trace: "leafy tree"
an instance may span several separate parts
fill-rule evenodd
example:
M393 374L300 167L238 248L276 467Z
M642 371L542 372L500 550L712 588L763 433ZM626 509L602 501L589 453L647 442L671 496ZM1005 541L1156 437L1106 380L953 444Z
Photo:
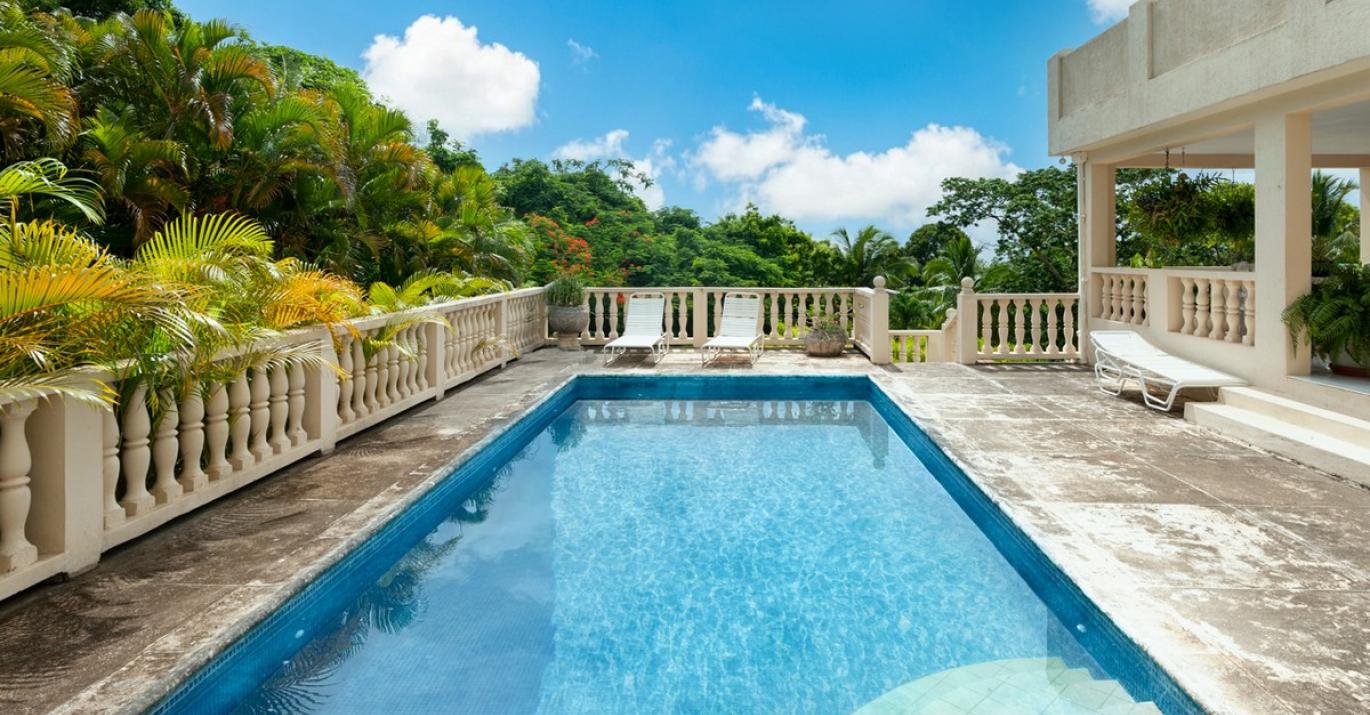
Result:
M969 237L962 228L945 222L934 222L925 224L912 232L903 247L903 253L919 265L923 265L934 258L942 249L953 241Z
M996 248L997 259L1007 264L1002 288L1010 291L1033 292L1076 291L1078 228L1076 216L1076 177L1073 169L1049 167L1025 172L1014 179L985 178L981 179L951 178L943 182L944 197L928 211L930 215L943 217L953 225L964 228L985 221L993 222L1001 236Z
M365 91L365 82L354 69L339 65L329 59L284 46L264 44L257 44L252 47L252 52L268 64L277 83L291 90L303 89L328 92L340 87L345 87Z
M428 142L425 148L430 159L440 170L446 173L450 173L463 166L482 166L479 156L475 150L454 139L450 139L450 135L441 128L436 119L429 119L426 126Z

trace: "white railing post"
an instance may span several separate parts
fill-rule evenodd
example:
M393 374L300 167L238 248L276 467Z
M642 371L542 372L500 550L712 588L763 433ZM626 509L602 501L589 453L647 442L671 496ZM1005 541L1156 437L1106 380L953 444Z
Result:
M692 336L693 344L696 349L701 349L709 339L708 322L708 291L701 289L695 289L692 293L693 304L692 309Z
M504 340L509 345L514 345L515 341L509 332L508 326L509 300L507 292L496 302L495 329L495 337ZM510 350L503 345L496 348L506 357L510 355ZM507 361L501 361L500 368L504 367ZM547 333L544 328L543 335Z
M427 360L425 377L434 394L434 400L440 400L444 397L446 388L446 372L445 367L447 363L446 349L448 337L448 331L452 329L446 321L441 323L427 323L422 326L423 338L426 344Z
M955 361L961 364L969 365L976 363L978 350L979 324L978 301L974 289L974 280L966 276L961 282L962 289L957 296L957 308Z
M871 333L870 356L871 362L875 364L888 364L892 362L891 349L891 342L889 332L889 292L885 289L886 281L884 276L875 276L873 283L873 290L871 300L871 308L870 329Z
M32 505L29 512L28 535L40 553L63 554L63 573L76 574L93 567L100 558L105 521L104 480L92 478L105 472L104 449L95 449L92 435L103 434L107 409L65 399L53 398L42 404L29 420L28 431L35 438L30 444L33 461L31 476Z
M1090 319L1095 306L1102 305L1098 301L1090 301L1092 286L1094 282L1090 276L1080 282L1079 291L1080 299L1078 305L1078 314L1076 318L1076 328L1078 335L1080 353L1085 363L1092 363L1093 357L1089 347L1088 335L1090 328ZM1067 345L1072 336L1066 335Z
M319 453L325 455L330 454L336 446L339 421L338 409L339 391L339 362L330 331L320 328L317 343L323 365L307 370L305 381L305 409L302 421L307 434L319 436Z

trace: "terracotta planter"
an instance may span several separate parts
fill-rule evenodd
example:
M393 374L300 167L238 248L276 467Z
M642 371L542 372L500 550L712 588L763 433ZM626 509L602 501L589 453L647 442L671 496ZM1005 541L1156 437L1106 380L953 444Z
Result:
M847 340L845 335L838 333L830 333L810 332L805 337L805 349L807 355L815 357L834 357L839 356L843 353Z
M1343 351L1332 360L1329 367L1334 374L1352 377L1365 378L1370 378L1370 370L1367 366L1361 365Z
M589 321L589 311L587 306L561 306L549 305L548 310L548 328L556 335L579 336L587 328Z

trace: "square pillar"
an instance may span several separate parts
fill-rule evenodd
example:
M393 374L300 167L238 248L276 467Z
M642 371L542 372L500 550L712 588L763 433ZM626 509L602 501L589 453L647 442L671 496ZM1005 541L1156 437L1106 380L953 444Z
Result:
M1265 116L1258 120L1255 127L1255 278L1255 346L1259 353L1257 384L1275 388L1289 375L1309 374L1311 353L1306 345L1301 344L1292 349L1289 334L1281 318L1282 311L1293 301L1311 289L1311 178L1312 174L1311 117L1305 114Z
M1359 200L1360 212L1360 262L1365 265L1370 265L1370 220L1367 220L1367 214L1370 214L1370 168L1360 168L1359 175L1360 196Z
M1077 324L1079 333L1079 345L1085 348L1087 361L1093 358L1088 353L1089 318L1096 310L1096 299L1093 287L1093 268L1113 267L1116 263L1116 166L1096 164L1087 160L1078 165L1077 176L1079 240L1079 279L1080 293Z

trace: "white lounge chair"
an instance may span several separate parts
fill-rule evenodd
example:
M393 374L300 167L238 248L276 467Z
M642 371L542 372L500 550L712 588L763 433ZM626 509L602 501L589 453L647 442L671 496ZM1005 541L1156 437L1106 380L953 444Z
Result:
M630 294L627 301L624 333L604 346L607 365L630 350L636 349L649 350L656 361L668 354L670 335L663 326L666 324L668 305L664 294L658 292Z
M1120 394L1129 380L1137 381L1145 405L1161 411L1170 411L1179 392L1188 388L1212 388L1247 385L1245 380L1174 356L1156 347L1139 334L1127 330L1090 332L1090 340L1095 352L1095 368L1096 384L1102 392L1114 395ZM1150 389L1150 385L1169 386L1165 398L1153 395Z
M727 351L741 351L747 354L751 364L755 364L764 350L764 337L760 331L762 299L758 293L728 293L724 298L722 317L716 336L709 340L702 346L701 355L702 363L706 365Z

